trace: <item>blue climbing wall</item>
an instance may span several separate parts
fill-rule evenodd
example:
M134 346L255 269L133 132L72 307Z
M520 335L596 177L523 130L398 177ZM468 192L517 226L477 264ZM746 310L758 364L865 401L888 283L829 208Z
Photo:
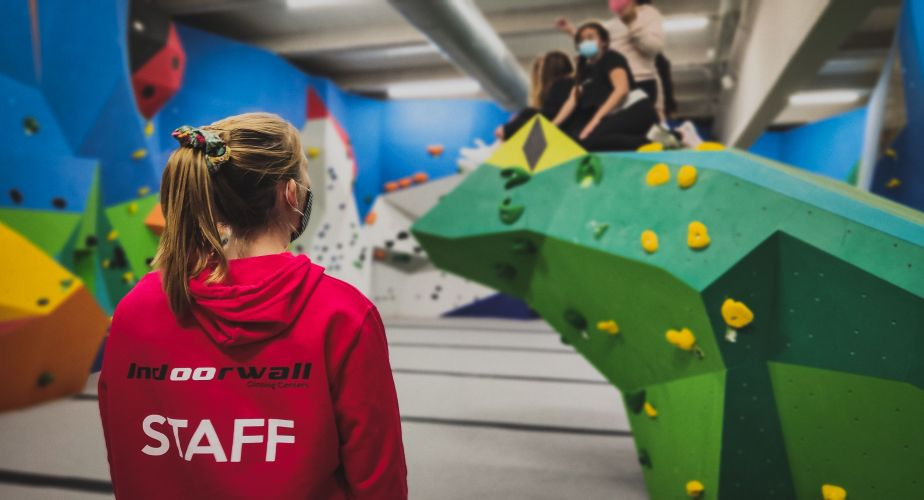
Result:
M784 131L768 131L750 148L750 152L757 154L839 180L846 180L859 160L862 151L863 135L867 112L865 106L829 118Z
M924 5L921 1L908 1L904 4L899 33L899 41L907 119L906 127L891 147L889 154L883 156L877 164L873 178L872 191L888 198L920 210L924 210L924 151L921 147L924 142L924 61Z

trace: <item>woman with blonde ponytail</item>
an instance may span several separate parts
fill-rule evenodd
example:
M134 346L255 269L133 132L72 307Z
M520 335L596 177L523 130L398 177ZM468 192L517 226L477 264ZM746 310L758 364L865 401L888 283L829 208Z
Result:
M230 117L200 128L182 126L172 133L181 145L171 154L163 174L160 199L166 222L154 264L156 270L146 275L116 307L99 382L99 404L116 498L216 499L221 498L406 499L406 471L399 414L382 321L374 305L352 286L327 275L306 256L288 253L288 245L307 227L312 197L305 157L296 128L274 114L252 113Z

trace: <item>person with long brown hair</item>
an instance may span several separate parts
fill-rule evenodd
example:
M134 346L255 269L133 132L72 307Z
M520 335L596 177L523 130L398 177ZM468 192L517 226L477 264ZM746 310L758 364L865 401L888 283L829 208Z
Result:
M306 256L289 254L287 247L307 227L312 198L306 159L297 130L279 116L263 113L249 113L224 119L203 127L180 127L172 133L181 145L171 154L163 174L160 198L166 222L154 263L156 270L146 275L118 305L113 318L99 381L99 405L116 498L216 499L220 498L407 499L407 481L399 412L382 321L374 305L351 285L329 276Z
M507 123L499 127L495 133L498 139L504 140L509 138L530 119L539 112L549 120L553 120L567 99L574 82L573 78L574 66L570 57L562 51L554 50L537 57L534 61L531 73L530 100L529 106L518 113Z

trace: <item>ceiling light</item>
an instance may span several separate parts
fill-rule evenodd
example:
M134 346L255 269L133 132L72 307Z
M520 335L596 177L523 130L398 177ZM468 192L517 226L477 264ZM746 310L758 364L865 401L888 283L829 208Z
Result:
M863 93L857 90L831 90L827 91L811 91L801 92L791 95L789 99L790 104L795 105L820 105L843 104L849 104L857 101L862 97Z
M418 44L414 45L411 45L388 47L382 50L380 55L383 57L408 57L422 55L434 54L438 52L438 50L433 44Z
M665 32L681 32L701 30L706 28L710 24L710 19L705 16L674 16L663 19L663 28Z
M341 0L286 0L287 7L291 9L299 9L319 7L327 7L341 5L345 3Z
M476 80L461 78L463 79L431 80L427 80L403 82L391 84L387 86L387 93L389 98L397 99L406 98L425 98L455 96L468 95L475 94L481 90L480 84Z

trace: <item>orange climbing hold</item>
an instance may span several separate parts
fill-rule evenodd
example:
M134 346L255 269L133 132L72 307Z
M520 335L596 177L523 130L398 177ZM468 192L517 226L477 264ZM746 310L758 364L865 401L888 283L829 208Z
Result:
M368 225L372 225L376 222L377 218L377 214L375 211L372 211L368 212L365 218L365 224Z
M412 179L410 178L403 178L398 181L399 184L401 188L405 188L409 187L412 183Z
M384 188L386 192L391 192L395 191L400 188L399 187L399 183L395 181L392 181L385 183Z
M432 144L427 147L427 151L431 156L438 157L442 155L445 149L444 145L438 144Z
M146 217L144 223L149 230L156 235L160 236L164 230L165 224L165 219L159 202L151 210Z
M417 172L412 176L412 180L416 183L420 184L421 183L427 182L429 179L428 173L424 172Z

